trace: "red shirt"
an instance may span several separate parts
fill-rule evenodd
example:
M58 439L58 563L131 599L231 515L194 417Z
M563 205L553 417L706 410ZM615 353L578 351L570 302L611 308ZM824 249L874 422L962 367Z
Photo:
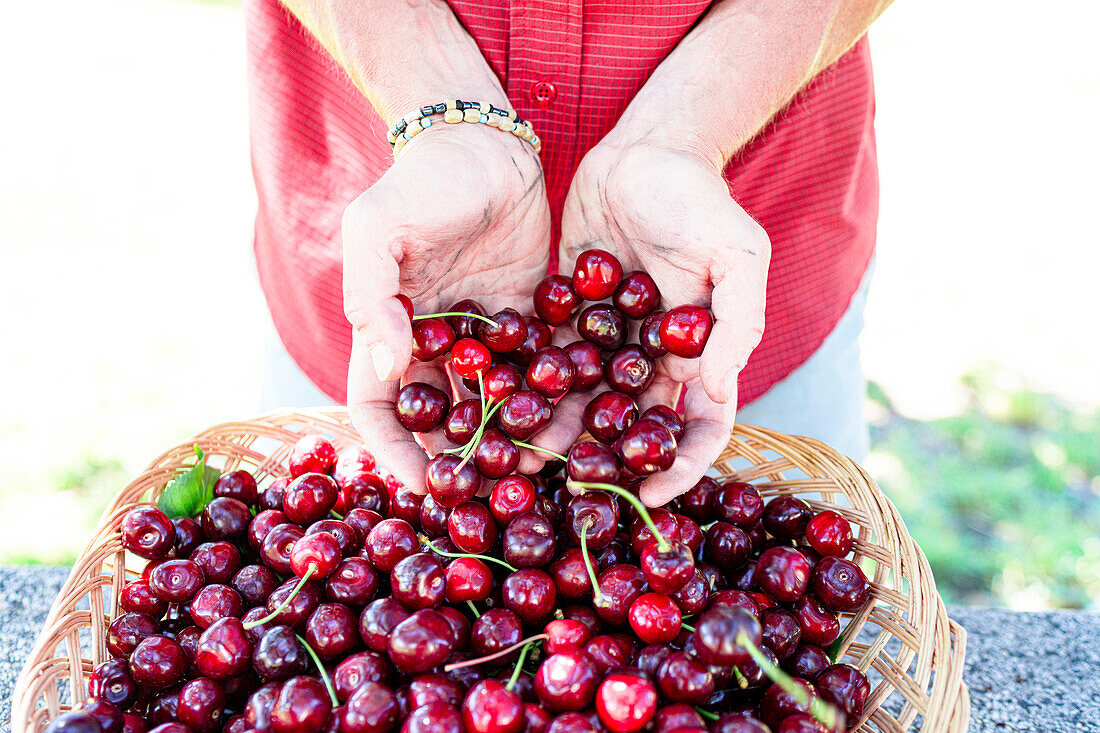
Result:
M260 279L276 327L290 355L317 386L338 402L345 402L351 331L342 308L340 223L344 207L377 180L393 160L384 124L343 72L277 0L251 0L245 3L251 88L252 156L259 203L254 244ZM874 99L868 46L864 40L812 82L728 165L725 173L732 196L768 231L773 249L768 285L765 334L739 379L739 401L750 402L806 360L830 333L854 295L874 249L878 186L873 122ZM708 8L707 0L643 3L620 0L517 0L497 3L451 0L453 8L504 85L510 101L543 139L542 157L556 241L563 200L580 158L609 131L653 70Z

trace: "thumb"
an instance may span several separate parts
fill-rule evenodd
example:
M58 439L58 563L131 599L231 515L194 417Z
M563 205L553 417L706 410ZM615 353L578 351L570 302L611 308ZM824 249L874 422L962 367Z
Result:
M397 297L400 283L399 265L402 254L401 247L388 223L393 220L393 211L383 212L379 202L383 192L376 186L351 203L345 211L342 223L343 251L343 291L345 315L355 331L355 339L366 348L377 376L382 381L391 381L400 377L410 365L412 348L412 328L407 312Z

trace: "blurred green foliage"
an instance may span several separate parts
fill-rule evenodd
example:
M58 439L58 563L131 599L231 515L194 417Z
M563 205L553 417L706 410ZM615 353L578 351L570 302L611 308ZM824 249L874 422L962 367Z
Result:
M869 407L873 413L871 471L898 508L931 563L939 587L948 603L1008 605L1017 608L1097 608L1100 600L1100 412L1084 413L1053 396L1012 385L993 369L967 375L962 381L969 396L967 407L957 416L921 422L899 414L879 385L869 385Z

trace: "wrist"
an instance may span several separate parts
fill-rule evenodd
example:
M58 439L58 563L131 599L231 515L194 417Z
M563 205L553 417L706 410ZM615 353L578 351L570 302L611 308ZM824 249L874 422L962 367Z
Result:
M691 116L675 113L668 109L636 98L624 113L613 129L600 141L599 146L622 153L636 149L663 151L696 159L702 164L720 174L729 158L731 145L724 143L718 130L701 128L698 123L689 122Z

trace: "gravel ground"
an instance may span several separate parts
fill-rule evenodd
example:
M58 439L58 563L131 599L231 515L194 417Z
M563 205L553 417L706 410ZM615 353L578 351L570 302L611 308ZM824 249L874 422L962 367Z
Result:
M1093 642L1100 634L1100 615L1075 612L1022 613L991 609L952 608L950 613L968 629L966 679L972 697L972 733L1036 732L1057 733L1087 733L1100 731L1100 648ZM51 603L69 571L65 568L0 567L0 720L5 731L9 729L11 690Z

